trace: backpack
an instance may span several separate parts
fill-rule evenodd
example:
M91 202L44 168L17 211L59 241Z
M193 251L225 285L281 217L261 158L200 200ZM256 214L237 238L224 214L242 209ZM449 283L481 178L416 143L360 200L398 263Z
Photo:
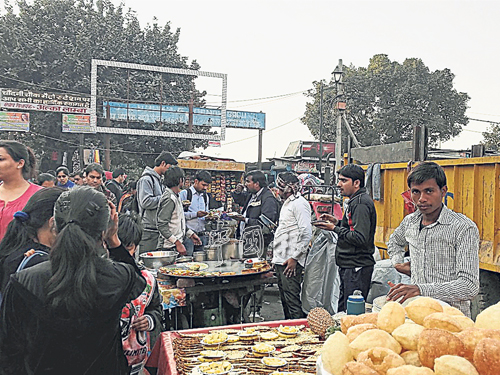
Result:
M50 255L48 253L42 250L37 250L31 255L26 257L26 255L18 267L16 271L17 272L18 272L24 269L30 260L36 256Z
M139 211L139 206L137 196L137 194L133 195L129 195L128 193L124 195L123 195L119 205L119 212L125 213L128 212L133 212L137 214Z
M32 259L36 256L40 256L49 255L48 253L42 250L36 250L33 254L29 256L25 256L19 265L16 271L17 272L18 272L24 269L31 259ZM1 292L0 293L0 306L2 303L3 296Z
M209 193L205 192L204 191L203 196L205 204L205 209L208 205L209 199L208 194ZM187 196L187 200L191 202L192 200L192 191L189 187L187 190L186 188ZM189 206L184 206L184 211L187 212L189 211ZM210 210L210 207L209 208Z

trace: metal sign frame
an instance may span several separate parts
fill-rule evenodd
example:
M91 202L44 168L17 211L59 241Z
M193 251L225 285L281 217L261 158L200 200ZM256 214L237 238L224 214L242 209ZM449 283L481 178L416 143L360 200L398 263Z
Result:
M163 67L106 60L92 59L91 64L91 96L90 119L90 129L96 133L139 135L177 138L225 141L226 126L227 122L226 118L227 100L227 74L175 68ZM220 134L211 135L207 134L159 131L153 130L104 127L97 127L97 70L98 66L102 66L129 69L184 75L209 77L210 78L218 78L222 79L221 123Z

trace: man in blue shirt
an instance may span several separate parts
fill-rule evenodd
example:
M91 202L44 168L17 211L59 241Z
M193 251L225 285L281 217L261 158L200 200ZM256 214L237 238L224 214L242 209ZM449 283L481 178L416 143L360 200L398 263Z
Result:
M205 170L201 170L196 173L194 183L189 189L181 191L179 195L181 201L190 201L190 205L185 212L186 224L188 229L190 229L196 233L202 242L201 246L195 246L190 238L186 238L183 244L184 244L188 256L192 255L194 251L202 251L204 246L208 244L208 236L205 232L205 226L206 222L205 217L207 215L210 208L210 197L206 190L212 181L211 174Z

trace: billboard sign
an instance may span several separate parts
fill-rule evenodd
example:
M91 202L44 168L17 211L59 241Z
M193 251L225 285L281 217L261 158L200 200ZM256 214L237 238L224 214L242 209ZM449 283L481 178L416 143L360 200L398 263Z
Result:
M56 112L80 114L90 114L90 98L67 94L57 94L46 92L37 92L29 90L7 89L0 89L0 107L9 109Z
M120 121L142 121L147 123L164 122L162 123L188 125L189 111L188 106L180 106L134 103L109 102L110 109L110 119ZM233 128L256 129L265 129L265 114L261 112L247 112L227 110L226 114L227 118L227 127ZM220 109L200 108L195 107L193 110L193 125L198 126L221 127L221 113ZM103 102L103 112L106 113L106 107L108 102Z
M224 140L227 123L226 107L227 103L227 74L189 69L181 69L169 67L139 64L105 60L92 59L91 66L91 103L90 107L91 117L90 123L93 130L98 133L140 135L189 139L216 140ZM97 127L97 104L98 66L105 66L110 68L125 69L154 72L188 76L193 77L204 77L216 79L221 79L221 103L220 107L221 117L221 124L219 134L211 134L184 132L175 132L151 130L138 128L124 128L101 126Z
M209 147L221 147L221 141L209 141L208 144Z
M90 127L90 115L82 115L66 114L62 114L62 132L71 133L94 133Z
M304 157L315 158L319 158L320 152L320 142L303 142L301 146L301 156ZM331 153L335 153L335 143L331 143L323 142L323 157Z
M15 112L8 112L0 111L0 131L14 131L29 132L29 113Z

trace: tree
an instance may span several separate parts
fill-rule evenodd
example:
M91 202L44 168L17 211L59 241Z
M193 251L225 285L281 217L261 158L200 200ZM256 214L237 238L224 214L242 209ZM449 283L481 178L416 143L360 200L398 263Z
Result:
M488 128L486 132L483 132L483 134L484 140L480 143L484 144L486 149L498 152L500 149L500 123L491 123L489 128Z
M412 139L412 130L414 125L426 125L429 130L429 141L434 142L439 139L444 141L459 134L468 121L465 113L469 96L465 93L458 92L453 87L454 76L449 69L430 71L419 58L406 59L402 65L395 61L390 61L387 55L380 54L371 58L368 67L344 67L345 94L341 99L347 102L346 117L360 143L365 146L398 142ZM320 82L315 81L306 95L312 98L312 102L307 103L304 116L301 120L310 130L315 137L319 137L319 99ZM323 123L324 141L334 141L336 135L335 114L331 109L337 99L335 90L326 90L323 95L324 105ZM335 83L322 81L325 87L335 87Z
M172 30L169 23L162 27L155 20L142 29L133 10L124 11L123 5L115 7L110 0L35 0L31 1L17 0L17 12L7 1L4 14L0 18L0 87L23 89L46 92L72 93L86 96L90 95L90 71L91 59L111 60L197 70L201 68L195 60L188 62L188 58L180 55L176 49L181 29ZM100 67L98 71L98 109L103 100L178 103L187 103L191 97L199 107L204 105L203 97L206 93L197 91L195 85L195 76L184 76L111 68ZM32 112L30 118L30 133L15 135L17 139L33 147L39 157L47 160L54 150L73 152L77 148L79 136L61 132L61 113ZM163 150L178 152L184 149L185 140L168 138L111 135L111 149L123 150L112 152L113 167L122 166L130 169L131 164L141 168ZM186 125L112 123L113 126L178 131L186 131ZM85 148L103 147L103 134L85 135ZM207 146L207 141L193 141L194 147ZM210 128L195 131L209 133Z

